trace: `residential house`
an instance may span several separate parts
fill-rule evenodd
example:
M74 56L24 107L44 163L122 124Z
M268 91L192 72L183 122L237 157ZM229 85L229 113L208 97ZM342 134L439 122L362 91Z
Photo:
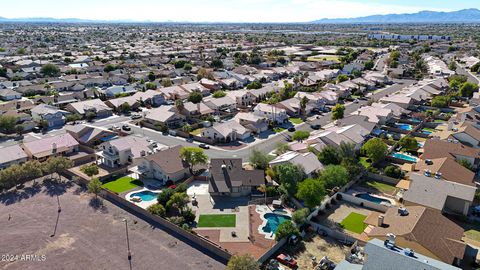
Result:
M227 92L227 96L236 101L237 106L241 107L245 107L251 105L255 102L255 98L256 99L254 95L249 92L251 91L245 90L238 90L234 91L229 91Z
M235 120L232 120L221 123L215 124L212 126L207 128L202 131L202 137L207 138L216 142L226 143L233 142L239 140L244 140L251 136L251 131L243 126Z
M217 113L221 111L230 112L232 112L236 110L236 106L237 106L236 100L228 96L224 96L226 97L216 98L211 98L204 100L205 105L206 105Z
M3 169L7 168L12 165L16 164L20 164L26 162L28 158L28 156L25 152L18 144L1 148L0 147L0 151L2 154L0 156L0 170Z
M364 221L370 228L366 233L369 238L377 238L383 241L387 239L391 233L396 237L395 243L400 246L414 250L416 252L448 264L459 265L464 257L466 245L462 240L464 232L463 228L458 225L444 216L437 210L422 206L411 206L407 208L408 215L402 214L397 207L391 207L387 209L386 213L380 214L375 212L369 215Z
M114 168L126 166L137 163L139 158L146 156L153 153L154 148L151 144L146 138L131 135L129 136L120 138L113 140L108 141L102 144L101 151L97 153L102 163L103 164L108 167Z
M129 96L125 97L121 97L113 99L110 99L105 102L106 105L114 109L116 111L121 113L124 108L124 104L128 104L129 111L130 110L135 110L139 108L140 107L140 103L136 97L132 96Z
M425 141L423 148L418 151L421 153L421 158L425 160L431 160L441 158L450 157L454 159L458 162L462 160L466 160L473 166L477 168L480 160L480 150L459 143L452 140L446 141L435 139L430 139Z
M368 121L379 125L383 125L387 123L393 117L392 110L387 108L377 106L377 107L370 106L360 107L357 111L352 112L351 115L357 115L364 116L368 117Z
M92 148L104 142L112 139L116 137L117 135L115 132L102 128L81 124L77 124L75 125L69 125L65 127L66 132L73 136L81 145L84 145Z
M187 102L183 104L183 108L181 112L184 115L188 118L197 118L206 116L211 115L215 112L213 110L206 105L206 104L202 102L195 104L191 102Z
M254 109L253 113L258 116L262 117L266 117L268 120L278 124L282 124L286 122L288 119L287 111L286 110L272 105L261 103L259 103Z
M66 155L70 155L78 152L79 148L79 143L68 133L64 133L66 134L61 134L32 141L23 143L21 147L27 154L29 158L40 160L44 160L51 156Z
M123 95L131 95L137 92L137 90L132 86L117 86L117 85L108 88L104 90L99 90L102 92L109 98L116 97Z
M258 134L268 130L268 121L266 117L262 117L254 114L250 112L246 113L240 112L239 111L233 119L243 126L248 129L253 133L254 133Z
M54 127L60 127L64 125L65 123L65 116L70 114L69 112L65 111L53 106L45 104L40 104L31 109L31 113L33 120L40 121L46 121L46 124L47 122L49 128Z
M285 153L280 155L271 161L269 162L270 166L274 166L288 163L301 166L308 177L311 177L323 170L324 166L318 159L314 153L310 152L304 153L300 153L293 151L289 151Z
M164 185L168 184L168 182L175 183L191 176L188 164L181 158L180 153L182 146L178 145L158 151L158 152L141 158L141 160L138 166L138 170L141 174L141 178L158 180Z
M163 94L157 91L153 90L148 90L144 92L138 92L133 95L134 98L141 103L148 104L155 107L165 104L165 98Z
M186 118L184 115L178 113L176 108L173 106L162 106L151 110L147 113L145 117L145 121L153 125L158 125L165 126L169 128L177 128L182 127L185 122Z
M78 101L80 102L71 103L66 106L66 110L70 111L70 112L78 114L84 116L89 112L94 112L97 118L101 118L108 117L112 115L112 109L102 101L99 99L91 99L93 100Z
M20 93L10 89L0 89L0 99L4 101L9 101L19 99L23 98L22 97L22 95Z
M232 197L247 196L256 191L261 185L265 184L265 176L263 170L247 170L242 167L242 159L238 158L231 158L229 159L211 159L209 167L209 192L211 196L228 196Z

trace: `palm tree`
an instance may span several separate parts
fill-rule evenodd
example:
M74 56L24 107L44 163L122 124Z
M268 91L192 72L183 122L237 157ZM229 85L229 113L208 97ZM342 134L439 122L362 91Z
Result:
M301 111L302 116L305 117L306 115L306 107L308 103L309 99L305 96L303 96L300 101L300 105Z

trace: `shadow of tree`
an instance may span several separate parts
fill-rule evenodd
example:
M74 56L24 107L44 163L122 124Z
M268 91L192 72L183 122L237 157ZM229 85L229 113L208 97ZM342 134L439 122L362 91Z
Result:
M55 179L46 179L44 182L45 189L44 192L50 196L58 196L64 194L68 189L69 188L73 186L73 183L69 181L59 181Z
M102 199L98 197L92 197L89 202L89 206L93 208L95 211L99 211L102 213L108 213L108 209L107 208L104 204Z

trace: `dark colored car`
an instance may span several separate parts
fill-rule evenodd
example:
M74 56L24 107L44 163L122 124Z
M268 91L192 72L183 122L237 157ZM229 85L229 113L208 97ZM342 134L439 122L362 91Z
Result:
M122 128L124 131L131 131L131 130L130 126L126 125L123 125Z
M314 124L310 125L311 128L315 130L319 130L321 127L321 125L317 124Z
M206 149L210 149L210 146L202 143L202 144L199 145L200 148Z
M38 127L35 127L31 130L35 133L40 133L42 130L42 128L41 128L37 126Z
M295 132L296 131L295 127L291 127L287 129L289 130L287 131L291 132Z

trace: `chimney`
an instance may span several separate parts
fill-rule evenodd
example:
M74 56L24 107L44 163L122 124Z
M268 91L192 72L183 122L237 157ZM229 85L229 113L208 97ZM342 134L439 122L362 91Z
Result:
M387 240L391 245L395 246L396 239L396 235L392 233L388 233L387 236Z
M377 225L378 227L382 227L384 223L384 215L380 215L378 216Z

